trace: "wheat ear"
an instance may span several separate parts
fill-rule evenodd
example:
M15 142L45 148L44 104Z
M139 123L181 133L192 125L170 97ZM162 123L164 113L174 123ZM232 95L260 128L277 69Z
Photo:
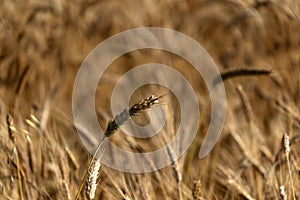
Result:
M240 68L236 68L238 69L233 69L226 71L222 73L221 74L221 75L217 77L213 80L213 84L214 86L221 82L234 77L247 76L255 76L266 75L270 75L272 71L271 69L258 69Z
M285 187L284 186L280 186L279 188L280 200L287 200L287 195L285 191Z
M290 163L289 156L291 150L290 145L290 139L288 134L286 133L284 133L282 137L282 141L281 143L282 147L284 150L287 161L288 168L289 174L290 183L292 188L292 191L293 199L296 200L295 192L294 189L293 180L292 176Z
M120 125L122 125L127 122L130 118L132 116L134 116L141 112L146 110L150 108L159 103L159 99L163 96L158 96L152 95L138 102L129 108L125 109L113 119L109 122L107 128L105 132L105 136L108 137L112 135L118 130Z
M21 177L20 166L18 151L18 148L15 135L16 128L15 128L12 116L9 114L7 114L6 119L7 125L9 136L9 137L12 141L14 145L14 149L16 154L17 169L17 173L18 179L19 191L20 199L23 200L23 190Z
M100 159L96 159L93 163L88 173L86 183L86 195L87 199L91 200L94 199L97 186L97 179L98 179L101 166L101 164Z
M93 167L95 162L99 162L100 164L100 159L96 159L96 157L101 147L101 146L106 138L111 136L118 130L120 125L122 125L127 122L130 118L132 116L134 116L142 112L147 110L160 103L159 101L162 97L163 96L158 96L152 95L136 103L132 106L129 108L124 109L121 113L115 116L108 124L105 132L104 135L100 141L97 146L94 154L84 174L83 178L76 195L75 200L78 200L85 182L85 180L90 180L94 179L90 176L93 176L92 167ZM90 187L92 186L86 186L88 187L86 188Z

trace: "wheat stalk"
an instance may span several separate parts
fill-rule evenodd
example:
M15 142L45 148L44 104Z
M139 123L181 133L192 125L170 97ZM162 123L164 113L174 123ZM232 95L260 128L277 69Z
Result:
M280 196L280 200L287 200L287 195L285 191L285 187L284 186L280 186L279 189Z
M296 198L294 188L293 180L292 176L290 163L289 156L291 150L290 145L290 139L288 134L286 133L284 133L282 137L282 141L281 143L282 147L284 150L287 161L288 169L289 173L289 177L292 190L293 199L296 200Z
M205 199L202 197L204 196L202 188L201 181L199 180L195 180L194 182L192 194L193 194L193 199L196 200L201 200Z
M89 171L87 176L86 185L86 197L90 200L94 199L97 186L97 179L98 179L101 166L101 164L100 159L96 159L93 163L90 170Z
M111 136L118 130L120 126L124 124L129 120L131 116L134 116L146 110L151 108L155 105L160 104L159 100L163 97L162 96L158 96L152 95L136 103L132 106L129 108L124 109L121 113L117 115L110 121L109 122L105 131L104 135L100 141L97 146L94 154L85 172L84 177L78 190L77 194L75 198L76 200L79 199L85 180L87 180L87 184L86 188L89 188L87 192L86 193L89 197L93 197L92 200L94 198L94 194L88 194L91 193L91 192L95 193L96 189L96 185L94 182L95 175L99 173L100 166L96 165L101 159L96 159L96 157L103 143L106 138ZM98 167L93 167L95 165Z
M252 124L254 120L254 116L253 112L252 107L246 94L241 85L238 85L236 88L236 89L243 104L243 109L248 123Z
M173 174L177 183L178 188L178 192L179 200L182 200L183 199L182 194L182 190L181 186L182 182L182 177L181 173L180 173L178 168L178 164L175 158L174 152L170 145L167 145L167 151L169 158L170 158L173 172Z
M152 95L138 102L132 106L128 109L124 109L120 114L116 115L116 117L109 122L107 128L105 132L105 136L108 137L112 135L118 130L120 125L122 125L127 122L130 118L132 116L134 116L141 112L146 110L159 103L159 99L163 96L158 96Z
M239 68L237 69L233 69L226 71L222 73L221 74L221 75L216 77L213 81L213 85L215 86L216 85L222 81L226 81L226 80L234 77L247 76L255 76L266 75L270 75L272 71L271 69L255 69L243 68Z
M6 119L7 125L9 136L9 137L12 141L14 145L14 151L16 156L17 168L17 173L18 179L19 191L20 199L23 200L23 190L21 176L20 168L20 164L18 152L18 148L15 135L16 128L15 128L12 116L9 114L7 114Z

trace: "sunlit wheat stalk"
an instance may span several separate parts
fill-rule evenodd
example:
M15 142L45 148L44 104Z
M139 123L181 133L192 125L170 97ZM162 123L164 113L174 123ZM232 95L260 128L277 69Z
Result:
M242 102L243 108L246 118L248 122L248 123L252 124L254 120L254 116L253 112L252 107L246 94L241 85L238 85L236 88Z
M86 185L86 195L89 200L90 200L94 199L97 186L97 180L99 176L99 172L101 167L101 164L100 159L96 159L93 163L90 170L89 171L87 176Z
M237 191L240 194L244 197L249 200L255 200L255 198L251 196L251 195L247 190L244 185L242 185L238 180L237 182L235 175L234 177L235 172L221 165L218 165L218 169L225 175L227 176L227 180L226 181L220 180L222 183L224 185L229 188L230 187Z
M200 180L195 180L194 183L192 195L193 195L194 200L203 200L203 198L204 200L203 195L204 197L202 189L201 182Z
M168 155L170 158L173 171L174 176L177 183L178 188L178 192L179 200L182 200L183 199L182 194L182 190L181 186L182 182L182 177L181 173L180 173L178 168L178 164L175 158L175 156L173 150L170 145L167 145L167 151Z
M294 120L296 120L300 125L300 115L296 112L290 107L286 105L281 101L280 100L276 100L275 103L278 107L282 109L282 111L286 112L292 116Z
M16 155L17 169L18 183L19 187L19 191L20 199L23 200L23 192L21 176L20 170L20 166L18 154L18 150L16 142L16 138L14 132L15 134L16 129L13 124L13 119L10 114L7 114L6 119L7 125L9 136L9 137L13 142Z
M284 186L280 186L279 189L280 196L280 200L287 200L287 195L285 191L285 187Z
M98 172L93 171L98 169L94 168L95 162L99 162L100 165L100 159L96 159L96 157L102 145L105 138L112 136L119 128L121 125L125 124L129 120L131 116L134 116L140 113L149 109L158 104L159 104L159 100L163 97L162 96L158 96L152 95L148 97L134 104L134 105L129 108L124 109L121 113L115 116L108 124L105 132L104 135L98 144L98 145L92 158L90 161L88 166L86 170L82 181L75 198L76 200L79 199L85 180L93 180L96 173L97 174L98 174L100 166L99 165ZM85 188L96 188L96 185L92 186L88 186ZM94 197L93 195L89 195L87 196ZM89 182L86 183L89 184Z
M282 147L284 150L287 161L288 169L289 173L289 177L292 190L293 199L296 200L296 198L294 188L293 180L292 176L290 163L289 156L290 150L291 152L290 145L290 139L287 133L284 133L282 139Z

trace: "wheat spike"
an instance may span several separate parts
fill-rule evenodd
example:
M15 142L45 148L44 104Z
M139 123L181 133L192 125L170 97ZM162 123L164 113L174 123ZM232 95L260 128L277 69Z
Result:
M285 187L284 186L280 186L279 189L280 196L280 200L287 200L287 195L285 191Z
M290 146L290 139L288 134L286 133L284 133L282 137L282 141L281 143L282 147L284 150L287 161L289 175L290 181L291 186L292 190L293 199L296 200L296 198L294 188L293 178L291 168L290 161L289 157L291 149Z
M138 102L129 108L125 109L113 119L108 123L107 128L102 139L100 141L90 162L84 175L84 177L78 190L75 199L78 200L86 178L86 184L90 186L86 188L86 194L89 199L93 199L95 194L97 184L95 184L96 182L95 175L98 175L99 170L101 165L100 162L101 159L96 159L96 157L101 146L106 137L109 137L113 135L119 128L119 126L127 122L130 118L130 116L132 116L136 115L140 112L144 111L154 106L155 105L159 104L159 99L163 96L158 96L152 95ZM94 166L96 162L97 166Z
M122 125L127 122L130 118L132 116L134 116L141 112L146 110L154 106L155 105L159 104L159 100L161 97L162 96L158 96L152 95L138 102L129 108L124 109L120 114L116 115L114 119L113 119L108 123L107 128L105 132L105 136L108 137L112 135L118 130L120 125Z
M193 192L193 196L194 200L201 200L205 199L202 197L204 196L203 193L202 189L201 182L200 180L195 180L194 183Z
M101 164L100 159L95 159L92 164L87 176L86 185L86 195L87 199L91 200L94 199L97 186L98 182L97 181L101 166Z
M272 69L255 69L243 68L239 68L237 69L232 69L225 72L221 73L221 75L217 77L213 80L213 84L214 86L218 84L223 81L227 81L226 80L234 77L247 76L255 76L266 75L270 75L272 71L270 70Z

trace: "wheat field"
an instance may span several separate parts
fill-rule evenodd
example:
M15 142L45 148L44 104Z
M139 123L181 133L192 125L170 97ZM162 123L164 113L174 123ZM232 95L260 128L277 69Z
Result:
M188 200L213 199L300 199L300 77L300 2L296 0L161 0L131 0L117 1L76 0L72 1L60 0L2 0L0 4L0 143L0 198L9 200L18 199L144 199ZM117 33L137 27L162 27L176 30L189 36L201 44L211 56L225 78L227 72L237 73L224 80L227 101L226 118L221 136L214 148L206 158L199 159L198 154L210 121L210 111L194 117L200 118L197 134L190 148L176 161L169 166L150 173L129 173L116 170L98 163L94 163L89 171L92 177L85 181L84 176L92 157L83 145L74 126L72 114L72 92L75 76L81 64L90 51L101 42ZM96 107L99 123L104 130L113 117L110 107L111 95L114 85L121 76L135 66L152 62L163 63L173 67L187 78L195 91L201 109L207 104L207 89L201 76L196 76L193 67L183 59L170 53L157 50L142 50L128 53L117 59L102 76L96 94ZM158 136L145 140L127 136L118 130L108 139L120 147L135 152L148 152L160 147L172 138L178 127L178 103L172 93L167 93L164 87L162 93L167 94L159 106L163 107L166 113L168 125ZM131 106L152 94L155 87L146 84L135 92L131 100ZM142 113L134 116L133 120L139 124L148 124L147 110ZM257 69L267 73L248 73ZM245 74L239 73L237 69L247 69ZM80 192L81 182L84 186Z

